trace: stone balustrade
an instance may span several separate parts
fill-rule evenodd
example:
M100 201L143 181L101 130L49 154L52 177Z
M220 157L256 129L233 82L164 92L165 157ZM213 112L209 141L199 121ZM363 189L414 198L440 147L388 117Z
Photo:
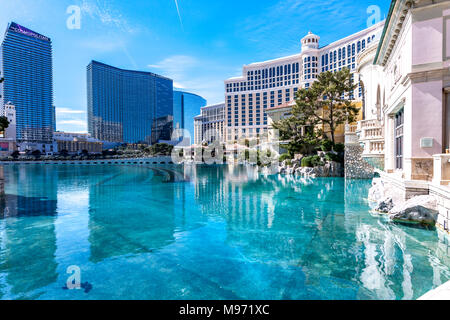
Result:
M375 127L373 128L366 128L361 131L361 135L360 138L361 140L370 139L380 139L384 138L384 129L381 127Z
M376 120L377 119L373 119L371 120L364 120L359 122L358 125L358 132L360 132L360 140L380 139L384 138L384 129L380 121Z
M385 151L384 134L384 128L381 122L376 119L369 120L358 121L358 127L357 131L359 136L359 141L364 147L363 158L367 158L374 157L379 158L383 156Z
M369 152L371 153L384 154L384 141L370 141L369 144Z
M359 131L364 130L362 129L367 129L372 128L381 127L381 122L376 119L373 119L369 120L363 120L358 122L358 127Z

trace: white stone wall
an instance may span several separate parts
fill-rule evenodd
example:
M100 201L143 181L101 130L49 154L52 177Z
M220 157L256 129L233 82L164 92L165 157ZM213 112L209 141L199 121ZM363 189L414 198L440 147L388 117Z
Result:
M385 130L385 170L390 173L399 172L407 180L431 180L432 174L432 156L443 152L444 144L443 109L445 105L442 92L445 87L443 81L449 74L448 67L450 54L445 54L445 43L450 42L450 34L446 34L444 22L450 18L450 1L420 2L411 9L405 1L398 1L387 27L385 37L379 47L379 54L376 63L382 70L379 86L374 85L366 89L372 91L366 94L371 99L377 95L377 90L381 90L382 106ZM403 169L396 168L395 159L395 116L402 108L404 112L403 147ZM433 143L429 146L421 146L421 140L425 138L430 139Z
M449 233L450 229L450 189L447 187L430 185L430 194L436 197L438 203L439 213L437 225L440 229L448 233Z

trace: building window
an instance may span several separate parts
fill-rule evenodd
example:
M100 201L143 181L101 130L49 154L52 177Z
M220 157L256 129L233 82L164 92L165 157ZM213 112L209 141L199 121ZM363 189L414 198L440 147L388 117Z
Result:
M395 151L396 169L403 169L403 149L404 121L404 109L403 109L395 115Z

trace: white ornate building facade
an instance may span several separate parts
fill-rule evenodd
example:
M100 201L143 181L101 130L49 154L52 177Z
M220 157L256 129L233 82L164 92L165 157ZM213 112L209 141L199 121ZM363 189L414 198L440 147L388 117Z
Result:
M429 181L433 180L433 155L445 153L450 147L450 131L448 127L450 116L447 91L450 84L450 1L416 1L399 0L393 1L387 22L378 45L371 46L363 53L358 56L358 71L364 91L364 113L365 119L358 124L359 139L364 146L363 158L379 158L385 172L396 174L403 179Z
M365 120L359 122L355 131L364 150L362 157L379 168L383 181L396 189L399 196L404 199L423 194L435 194L439 200L440 212L438 224L449 231L450 211L450 71L450 1L428 0L417 1L403 0L394 0L391 4L389 15L378 45L371 46L358 57L358 71L363 85L364 109Z
M224 102L220 104L212 105L201 108L201 115L194 118L194 144L199 145L203 143L223 142L224 140L225 111L225 107Z
M330 71L338 71L347 66L354 74L358 67L356 56L364 51L375 41L380 37L385 22L381 22L364 30L320 48L320 37L309 32L301 41L301 53L295 55L258 63L254 63L243 67L243 76L229 79L225 81L225 102L226 120L225 139L229 143L243 139L249 139L254 138L267 132L271 121L268 116L268 111L281 105L292 103L299 88L308 88L321 72ZM352 95L355 100L362 100L362 91L359 86ZM355 83L359 80L354 78Z

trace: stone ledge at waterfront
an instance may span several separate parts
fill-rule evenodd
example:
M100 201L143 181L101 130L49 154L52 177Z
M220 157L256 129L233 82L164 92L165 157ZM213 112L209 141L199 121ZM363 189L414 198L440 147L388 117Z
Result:
M409 222L430 225L435 225L436 223L439 212L437 208L437 200L432 196L427 195L414 197L407 201L403 203L398 204L392 208L389 212L389 217L392 221L397 222L403 222L407 223Z
M449 229L450 209L450 188L443 186L438 186L428 183L409 181L401 181L401 178L396 179L391 176L383 174L383 178L375 178L372 183L372 187L369 191L368 199L373 209L379 213L388 214L390 219L395 222L412 223L435 226L440 229L448 233Z

